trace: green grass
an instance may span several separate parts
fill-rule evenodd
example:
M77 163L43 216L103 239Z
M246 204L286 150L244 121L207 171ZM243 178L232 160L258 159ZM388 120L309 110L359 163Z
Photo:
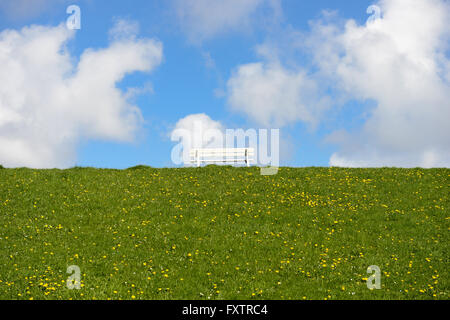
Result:
M140 166L125 170L109 170L86 168L61 170L0 169L0 299L320 299L448 299L449 287L448 267L449 259L449 169L391 169L281 168L276 176L260 176L258 168L240 168L209 166L205 168L161 169ZM82 287L79 291L66 288L67 268L70 264L80 266ZM366 285L367 269L372 264L381 268L381 290L369 290Z

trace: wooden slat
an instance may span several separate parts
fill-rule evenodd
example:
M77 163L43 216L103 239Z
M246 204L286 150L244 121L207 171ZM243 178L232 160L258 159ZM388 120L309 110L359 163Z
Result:
M202 159L201 162L244 162L247 160L245 159ZM195 163L198 161L194 159L189 160L193 163ZM253 161L253 159L248 159L249 161Z
M252 148L250 149L191 149L190 151L190 155L193 156L208 156L227 155L243 155L248 154L246 155L250 156L254 155L254 149Z

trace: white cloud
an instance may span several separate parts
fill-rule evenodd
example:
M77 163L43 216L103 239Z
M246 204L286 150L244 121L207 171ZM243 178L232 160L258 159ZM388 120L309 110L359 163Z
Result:
M139 26L138 22L134 21L127 20L122 18L114 18L114 23L113 27L109 30L109 34L110 40L114 41L121 40L132 40L136 39L137 35L139 32Z
M233 110L243 112L253 120L266 125L283 125L297 121L315 124L326 118L326 112L333 101L334 106L341 106L344 101L374 102L375 107L369 111L360 110L368 115L362 129L344 133L340 132L333 133L328 140L338 144L339 150L330 159L330 165L349 166L422 166L427 167L450 166L450 125L450 62L449 58L450 20L450 3L442 0L383 0L378 3L382 11L382 18L360 26L353 20L343 21L333 12L324 12L324 21L312 21L312 31L308 34L299 34L291 29L283 36L257 48L263 58L261 62L239 66L228 82L228 101ZM296 51L300 48L312 53L313 63L299 68L292 61ZM279 62L280 58L284 59L284 65Z
M241 65L228 81L228 103L234 111L246 114L253 120L260 124L269 127L278 127L283 126L291 122L300 121L306 122L312 125L316 124L318 114L322 109L326 107L326 99L320 102L317 97L317 87L315 82L309 79L307 75L302 71L289 70L276 62L261 62Z
M377 105L361 130L342 136L340 141L341 149L331 157L329 164L343 166L422 166L426 167L443 166L450 166L450 127L447 122L450 117L450 66L448 55L450 30L449 26L450 12L450 3L439 0L383 0L378 3L382 11L382 18L362 26L349 19L342 28L334 22L316 24L309 42L315 54L315 60L323 75L336 83L338 88L350 98L361 100L374 100Z
M160 64L162 57L162 43L151 39L124 39L113 41L107 48L95 50L89 48L81 55L79 63L75 64L75 60L64 47L74 34L62 24L56 27L31 26L18 30L5 30L0 33L0 138L0 163L9 167L26 166L43 168L50 167L68 167L76 162L76 145L82 139L102 139L114 141L131 141L142 122L141 111L127 100L127 94L116 88L116 84L127 74L137 71L150 71Z
M212 37L219 34L223 34L230 31L238 31L249 30L254 23L255 15L259 9L270 9L272 20L276 20L281 15L281 6L279 0L175 0L174 3L180 24L190 41L195 43L199 43ZM269 16L266 11L265 17Z
M218 121L212 120L207 114L202 113L200 114L191 114L179 120L172 131L171 136L177 135L177 131L182 136L188 134L190 138L189 144L185 145L187 149L194 148L200 148L223 147L223 140L216 140L213 133L224 133L224 126Z

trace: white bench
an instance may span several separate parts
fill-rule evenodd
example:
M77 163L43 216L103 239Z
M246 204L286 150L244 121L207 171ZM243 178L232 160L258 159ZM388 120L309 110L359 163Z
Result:
M201 162L206 162L215 163L219 162L228 163L245 162L248 168L250 166L250 162L254 160L254 148L224 148L220 149L190 149L190 163L196 163L198 167L201 165Z

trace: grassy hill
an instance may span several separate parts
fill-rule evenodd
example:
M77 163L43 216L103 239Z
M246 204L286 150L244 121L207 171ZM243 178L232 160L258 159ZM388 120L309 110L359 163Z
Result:
M312 299L449 299L449 169L388 169L282 168L276 176L260 176L258 168L240 168L209 166L204 168L156 169L141 166L124 170L78 168L63 170L0 169L0 299ZM66 288L67 268L76 264L81 270L81 290L70 290ZM381 290L369 290L366 285L367 269L372 264L381 268Z

